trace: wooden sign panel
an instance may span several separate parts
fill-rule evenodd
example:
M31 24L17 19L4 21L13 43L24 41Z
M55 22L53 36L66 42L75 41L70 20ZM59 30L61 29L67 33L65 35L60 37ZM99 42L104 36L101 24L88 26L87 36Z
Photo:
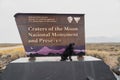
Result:
M25 49L28 56L31 54L35 55L36 56L54 56L61 55L64 51L66 47L69 43L75 43L75 50L74 48L75 53L72 55L78 55L85 54L85 40L84 23L84 14L55 14L33 13L17 13L16 15L15 13L15 18L20 35Z

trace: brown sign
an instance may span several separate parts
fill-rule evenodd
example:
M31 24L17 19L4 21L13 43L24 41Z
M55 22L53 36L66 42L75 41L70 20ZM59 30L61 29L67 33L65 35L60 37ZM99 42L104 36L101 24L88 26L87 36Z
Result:
M75 43L76 47L75 47L78 52L84 52L85 50L85 43L84 20L84 14L48 14L30 13L19 13L15 15L16 22L20 33L23 44L27 53L28 56L30 53L42 55L59 55L63 53L59 51L64 51L65 46L66 46L70 43ZM75 54L79 54L81 53L77 53Z

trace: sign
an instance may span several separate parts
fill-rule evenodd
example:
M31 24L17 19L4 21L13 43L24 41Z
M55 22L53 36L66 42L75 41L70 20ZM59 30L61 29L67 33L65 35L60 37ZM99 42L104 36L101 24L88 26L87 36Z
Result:
M85 40L84 23L84 14L55 14L33 13L17 13L16 15L15 13L15 18L20 35L25 49L28 56L31 54L35 55L36 56L56 56L61 55L64 51L66 47L67 46L71 43L75 43L75 47L74 52L76 52L72 55L76 55L85 54Z

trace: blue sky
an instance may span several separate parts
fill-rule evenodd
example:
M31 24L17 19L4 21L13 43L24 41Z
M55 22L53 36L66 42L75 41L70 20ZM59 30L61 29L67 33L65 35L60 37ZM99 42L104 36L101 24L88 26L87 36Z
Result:
M15 13L52 13L84 13L85 15L85 33L86 39L90 37L111 37L111 38L115 36L116 37L120 37L120 0L0 0L0 43L21 43L20 35L19 35L17 27L13 16L14 16Z

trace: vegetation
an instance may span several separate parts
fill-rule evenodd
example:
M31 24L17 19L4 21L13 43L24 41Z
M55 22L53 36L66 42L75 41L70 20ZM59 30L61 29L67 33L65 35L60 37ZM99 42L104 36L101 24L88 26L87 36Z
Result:
M26 56L24 49L22 45L17 46L19 45L16 46L12 47L14 46L5 48L0 48L0 56L5 55L10 55L11 56L11 60L14 60L20 57L22 57Z
M112 68L116 66L120 65L120 43L90 43L86 45L87 52L86 50L88 56L89 55L90 55L101 59Z

